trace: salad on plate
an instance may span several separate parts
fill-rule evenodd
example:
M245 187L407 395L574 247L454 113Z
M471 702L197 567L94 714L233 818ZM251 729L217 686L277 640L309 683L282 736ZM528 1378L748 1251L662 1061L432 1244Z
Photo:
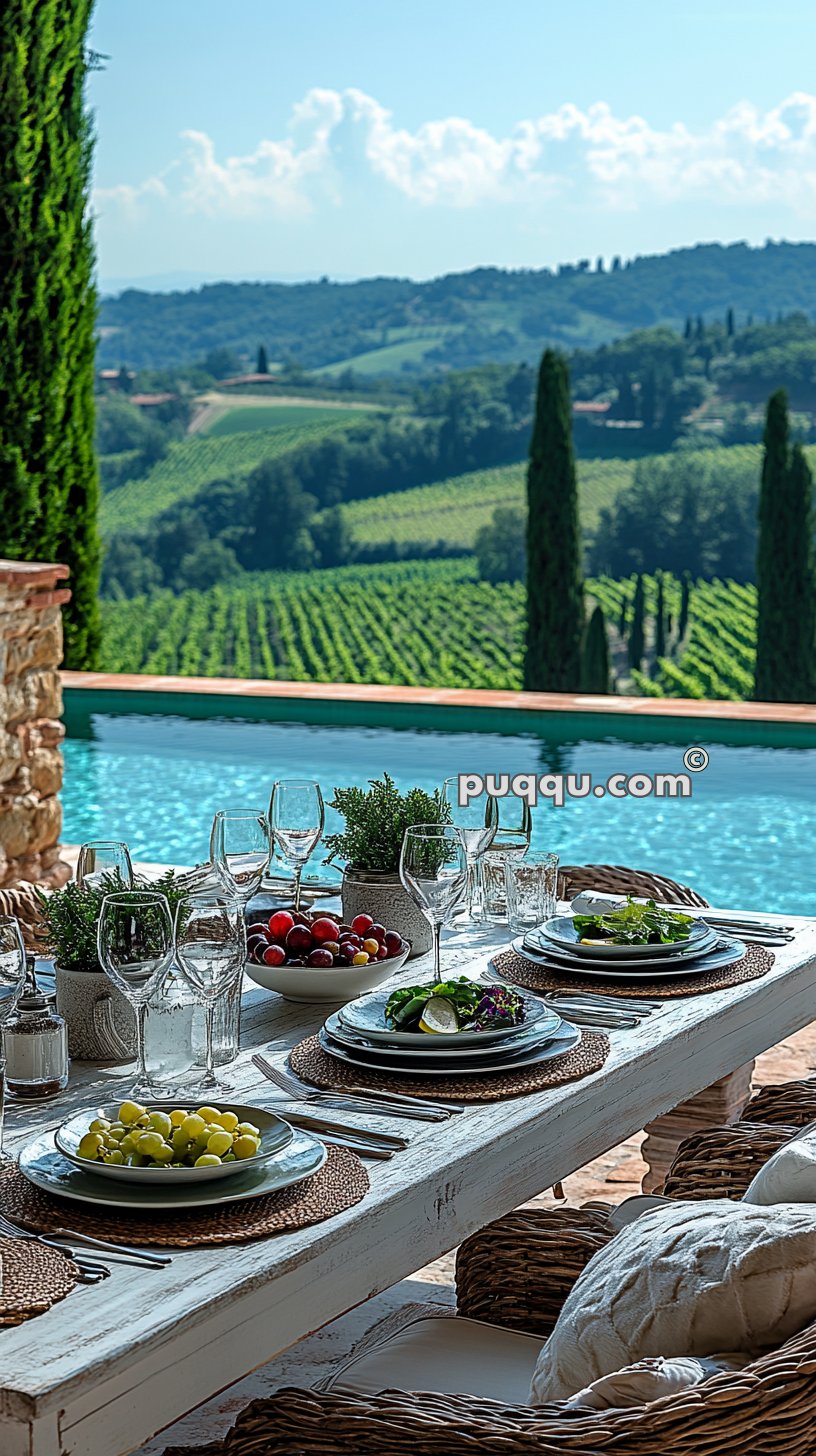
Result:
M684 942L689 939L690 928L694 922L693 916L668 910L650 900L644 904L633 902L630 897L626 906L618 910L601 913L573 916L573 924L582 945L650 945Z
M525 1021L524 998L511 987L496 984L488 985L462 977L457 979L411 987L401 987L393 992L387 1001L384 1016L388 1027L401 1032L423 1032L429 1034L476 1033L520 1025Z

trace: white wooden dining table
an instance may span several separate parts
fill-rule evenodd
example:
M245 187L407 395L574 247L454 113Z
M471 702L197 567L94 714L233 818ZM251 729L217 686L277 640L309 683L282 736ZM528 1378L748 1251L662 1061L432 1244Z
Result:
M155 1271L114 1264L112 1277L95 1286L78 1286L63 1302L19 1327L0 1330L0 1453L4 1456L125 1456L180 1416L332 1319L426 1265L480 1227L554 1184L676 1105L810 1022L816 1014L816 921L785 917L797 926L795 941L776 950L774 967L765 977L732 989L669 1001L633 1029L610 1031L611 1054L600 1072L554 1090L475 1106L443 1123L416 1123L371 1116L373 1126L407 1135L411 1146L388 1162L367 1164L372 1187L361 1204L316 1226L246 1244L174 1251L171 1266ZM247 984L242 1013L242 1052L227 1074L235 1099L273 1107L278 1093L251 1065L251 1052L260 1048L282 1067L289 1047L322 1023L320 1008L291 1004ZM58 1101L37 1107L9 1106L6 1143L12 1151L41 1131L122 1086L121 1072L76 1063L68 1090ZM446 970L474 963L473 949L460 945L447 951ZM426 976L426 960L406 966L400 980Z

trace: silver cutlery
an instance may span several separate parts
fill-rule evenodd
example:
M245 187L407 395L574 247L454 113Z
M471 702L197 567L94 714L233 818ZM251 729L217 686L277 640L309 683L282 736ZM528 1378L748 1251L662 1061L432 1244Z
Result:
M172 1261L170 1255L162 1255L99 1239L68 1228L59 1227L49 1232L48 1239L61 1245L63 1241L100 1250L112 1257L118 1257L121 1261L151 1268L158 1268L168 1266ZM38 1237L43 1237L38 1231L27 1226L25 1220L20 1219L14 1222L4 1215L2 1220L17 1237L28 1234Z
M385 1160L393 1157L396 1152L403 1151L409 1146L407 1140L327 1120L315 1115L287 1111L284 1118L292 1125L314 1133L321 1141L351 1148L362 1156Z
M83 1277L81 1282L94 1283L108 1277L111 1272L107 1265L84 1257L76 1251L45 1235L25 1231L18 1228L0 1215L0 1235L21 1239L28 1242L37 1242L45 1246L58 1250L73 1261Z
M573 1000L568 997L557 996L545 997L547 1004L573 1024L587 1028L630 1029L640 1024L640 1021L651 1014L651 1009L636 1012L618 1008L613 1002L606 1008Z
M316 1089L302 1082L298 1078L275 1067L259 1054L253 1054L252 1061L257 1069L292 1100L317 1103L343 1110L376 1112L383 1115L435 1122L447 1120L453 1112L461 1112L462 1108L453 1104L449 1106L392 1093L373 1093L367 1089L352 1087L336 1093Z
M717 911L716 909L700 909L696 916L715 929L730 928L759 933L777 934L793 939L798 928L788 923L771 920L753 919L738 912ZM663 908L688 914L694 914L693 907L668 904Z

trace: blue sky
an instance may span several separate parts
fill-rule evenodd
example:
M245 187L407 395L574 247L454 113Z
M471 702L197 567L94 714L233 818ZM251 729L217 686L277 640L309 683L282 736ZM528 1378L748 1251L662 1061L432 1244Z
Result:
M405 275L423 277L480 266L537 267L586 256L656 252L698 241L816 237L816 81L812 65L816 27L812 0L684 1L682 7L637 0L451 0L288 0L99 0L91 44L109 57L104 71L92 77L90 98L96 117L95 203L100 277L105 283L141 279Z

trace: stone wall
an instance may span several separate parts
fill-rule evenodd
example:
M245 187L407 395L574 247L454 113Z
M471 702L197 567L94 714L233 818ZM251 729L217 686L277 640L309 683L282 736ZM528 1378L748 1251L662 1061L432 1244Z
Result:
M62 814L59 796L63 775L60 666L63 651L61 607L70 597L69 589L57 585L69 575L68 568L60 564L19 563L0 559L0 888L21 880L59 887L70 878L70 869L58 856Z

